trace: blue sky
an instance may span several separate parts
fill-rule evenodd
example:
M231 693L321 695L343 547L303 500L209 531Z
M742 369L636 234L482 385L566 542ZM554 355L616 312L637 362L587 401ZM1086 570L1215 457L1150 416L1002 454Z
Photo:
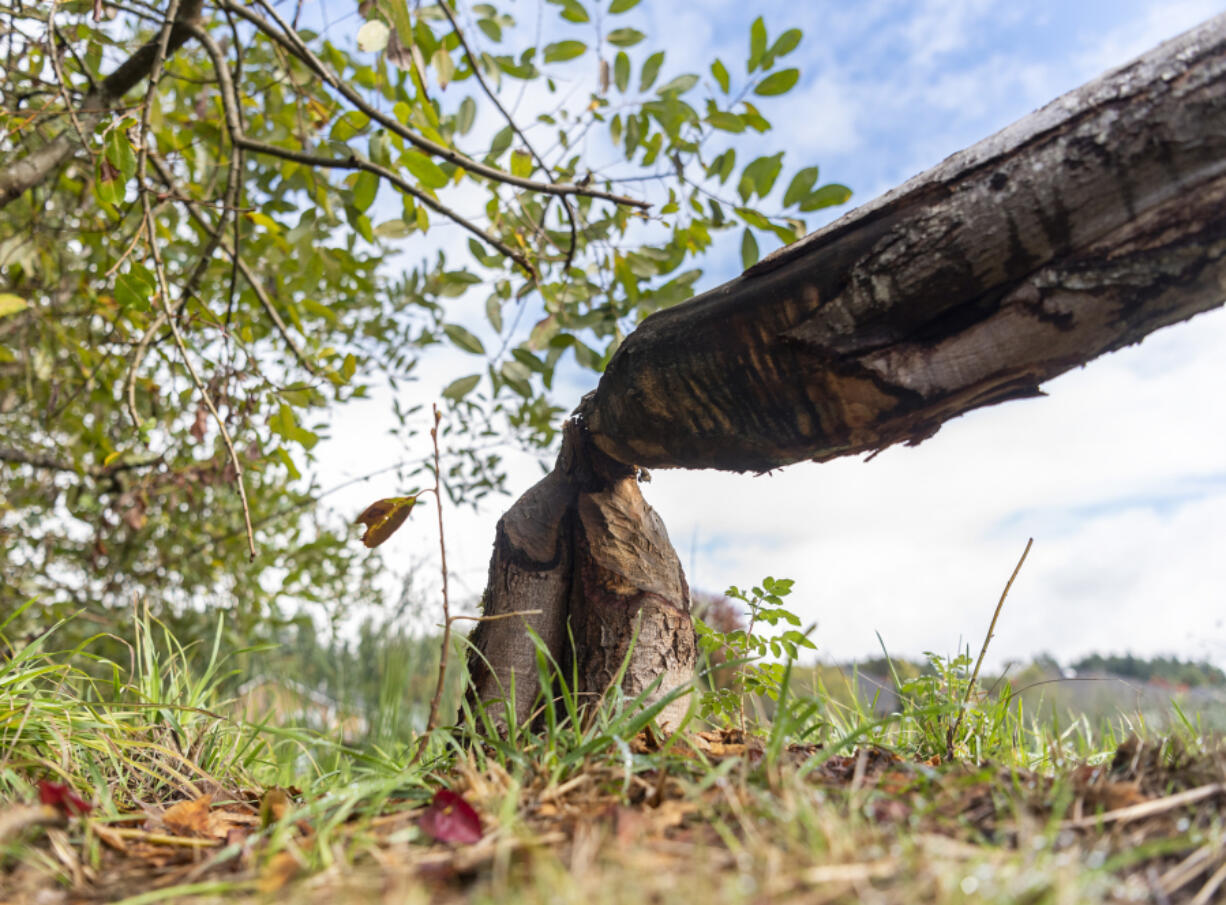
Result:
M996 660L1050 651L1064 660L1092 650L1178 653L1226 662L1226 555L1226 355L1226 313L1218 310L1053 381L1047 399L1012 403L959 418L918 449L892 449L868 464L854 460L794 467L763 478L692 472L658 472L645 494L662 515L694 585L708 591L752 583L766 574L797 579L795 606L819 627L815 638L824 655L835 659L875 653L878 631L894 653L948 652L981 636L997 597L1029 535L1036 543L1003 616L994 649ZM764 111L777 127L770 146L789 148L789 167L818 163L824 179L848 184L860 204L1104 71L1221 11L1226 4L1206 2L988 2L984 0L866 0L857 3L712 0L690 5L644 0L626 20L653 36L644 56L672 35L665 72L704 71L714 52L743 67L749 22L761 13L773 35L792 25L805 29L805 40L788 62L802 69L802 82L786 101ZM343 412L320 454L320 478L329 485L349 476L356 456L369 468L376 454L393 463L405 453L380 439L387 420L385 399ZM449 513L448 553L461 593L480 594L497 516L511 501L500 497L477 513ZM385 548L391 561L420 563L430 576L434 546L429 519L412 520ZM715 285L738 272L737 236L728 236L713 253L701 289ZM457 373L454 360L428 361L410 401L429 401ZM371 499L403 488L366 485L335 501L340 510L357 512ZM513 461L511 485L520 493L540 474L534 460ZM535 22L535 4L516 4L516 15Z

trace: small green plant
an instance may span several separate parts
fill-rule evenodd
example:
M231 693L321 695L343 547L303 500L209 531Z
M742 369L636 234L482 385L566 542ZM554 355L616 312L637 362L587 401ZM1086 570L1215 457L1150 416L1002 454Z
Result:
M917 757L941 756L951 758L959 755L977 760L1012 742L1001 734L1009 723L1010 701L1008 694L997 697L976 689L973 668L976 662L968 651L950 658L926 651L927 666L920 674L906 678L894 677L902 706L902 717L917 731L912 746Z
M701 696L702 718L730 725L736 720L744 730L744 705L746 696L759 695L777 703L782 690L787 664L795 660L801 649L817 649L806 633L798 630L801 619L784 606L783 599L792 593L793 580L767 577L758 585L746 592L735 585L725 591L725 596L745 603L749 623L746 628L720 632L700 619L695 620L700 649L713 667L718 663L731 668L731 676L723 686L715 685ZM776 628L781 623L792 626L773 636L754 632L762 623Z

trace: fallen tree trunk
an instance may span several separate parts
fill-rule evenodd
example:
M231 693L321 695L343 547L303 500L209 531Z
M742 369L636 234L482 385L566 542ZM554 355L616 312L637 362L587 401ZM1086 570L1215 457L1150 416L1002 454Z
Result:
M1222 303L1226 293L1226 16L1220 16L1047 106L805 239L770 256L728 284L643 321L615 353L596 390L582 401L557 468L566 474L577 448L588 461L602 452L605 470L633 474L636 466L708 468L760 472L805 459L824 460L928 439L946 421L977 407L1039 394L1042 381ZM557 545L548 558L538 558L521 526L535 522L535 487L502 520L490 577L487 615L537 608L508 589L514 569L549 575L559 588L544 623L585 627L574 652L581 667L623 639L628 618L646 605L656 571L638 569L639 550L624 537L639 529L646 559L675 561L662 528L645 507L625 522L605 520L610 538L599 538L601 520L581 513L605 498L568 490L552 499ZM525 673L511 640L523 627L513 618L477 638L478 648L501 676ZM593 584L580 542L618 545L619 556ZM660 661L673 679L692 665L692 631L684 620L674 654ZM647 671L625 677L627 692L641 690ZM581 691L601 691L580 668ZM558 470L541 483L568 484ZM476 689L483 698L494 695L488 684Z

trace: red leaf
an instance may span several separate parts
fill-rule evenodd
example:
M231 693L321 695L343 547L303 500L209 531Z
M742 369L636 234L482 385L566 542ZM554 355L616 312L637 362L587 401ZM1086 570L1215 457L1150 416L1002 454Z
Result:
M54 806L67 815L71 816L88 814L94 807L82 798L69 786L65 783L43 780L38 780L39 795L41 803Z
M483 835L480 818L474 809L459 794L447 789L442 789L436 792L430 805L418 820L419 827L426 833L439 841L455 843L473 843L479 841Z

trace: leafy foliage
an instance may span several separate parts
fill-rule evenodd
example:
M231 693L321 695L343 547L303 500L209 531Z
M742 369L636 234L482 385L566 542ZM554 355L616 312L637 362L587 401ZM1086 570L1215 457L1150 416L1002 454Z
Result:
M805 633L796 629L802 624L798 616L784 607L783 598L792 593L792 579L775 579L768 576L747 592L733 585L725 593L726 597L741 601L747 607L748 627L720 630L698 617L695 621L699 647L711 663L713 659L740 665L725 684L702 694L702 717L730 724L736 719L744 724L744 704L746 695L759 695L777 703L783 691L786 671L802 649L816 650L816 646ZM781 623L792 626L772 636L753 631L760 623L776 627Z
M417 407L398 400L422 356L447 346L473 361L445 382L441 397L452 407L444 476L452 499L473 501L504 488L501 459L488 443L509 431L531 447L547 449L571 400L552 396L560 367L597 373L642 317L690 297L702 271L695 265L721 231L740 230L744 261L756 260L760 241L789 242L805 233L804 213L847 199L843 186L818 186L812 165L790 177L781 210L769 201L785 169L783 152L736 160L771 130L762 106L797 85L799 71L782 65L802 37L794 28L769 41L765 21L754 22L743 79L718 59L702 74L671 71L662 39L636 28L634 0L614 0L603 12L579 0L559 0L541 45L526 44L511 7L415 5L389 0L362 3L360 22L284 21L274 5L223 0L200 11L194 0L172 4L186 20L172 24L163 8L70 0L52 7L0 2L0 42L7 56L0 97L0 457L6 477L0 514L0 609L34 596L57 607L126 604L137 587L182 614L213 601L238 601L244 631L295 603L378 599L378 561L358 558L346 523L317 505L323 490L306 477L330 409L388 384L395 400L390 424L407 445L403 482L426 466L415 439ZM504 115L503 98L536 97L519 123ZM152 86L140 73L107 94L140 61L161 73ZM61 157L24 184L19 177L58 149ZM248 515L256 551L246 561Z

